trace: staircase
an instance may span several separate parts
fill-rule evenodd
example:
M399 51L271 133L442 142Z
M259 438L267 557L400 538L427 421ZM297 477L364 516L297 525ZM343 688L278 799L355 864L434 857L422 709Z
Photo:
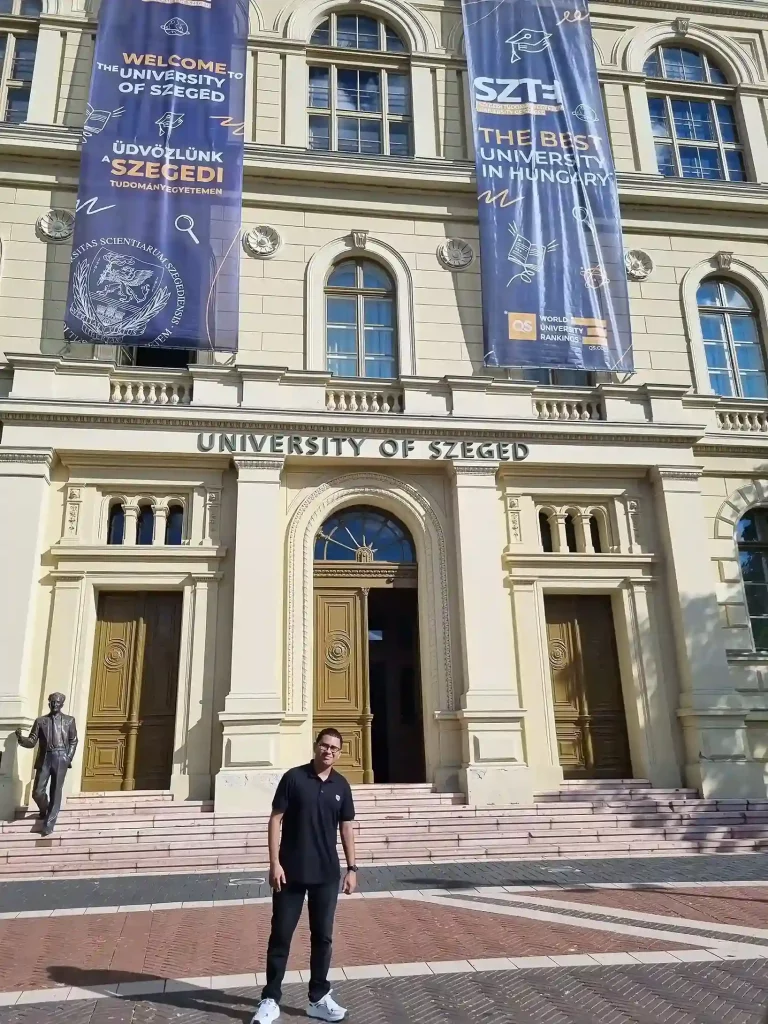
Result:
M467 805L460 794L435 793L429 785L353 787L357 811L357 861L362 865L419 862L570 858L757 851L768 849L768 800L701 800L691 789L656 790L643 780L568 782L557 792L539 794L534 804L487 808ZM169 792L106 793L68 798L54 835L44 840L35 834L40 824L24 809L13 822L0 824L0 880L137 873L205 872L262 869L267 863L266 816L217 816L209 802L174 802Z

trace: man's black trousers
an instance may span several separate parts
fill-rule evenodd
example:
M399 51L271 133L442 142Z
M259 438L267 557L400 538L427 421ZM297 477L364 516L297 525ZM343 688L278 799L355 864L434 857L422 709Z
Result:
M279 1003L282 995L282 984L289 955L291 941L302 912L305 894L307 894L311 945L310 962L309 1001L318 1002L329 992L331 987L327 979L331 961L333 926L339 888L339 881L316 885L304 885L299 883L285 884L279 892L273 892L273 905L271 929L267 953L266 984L262 993L262 999L270 998Z
M68 753L63 751L47 751L41 766L37 771L35 778L32 796L39 809L41 818L43 818L46 826L55 826L61 805L65 777L69 766ZM49 779L51 783L50 799L47 791Z

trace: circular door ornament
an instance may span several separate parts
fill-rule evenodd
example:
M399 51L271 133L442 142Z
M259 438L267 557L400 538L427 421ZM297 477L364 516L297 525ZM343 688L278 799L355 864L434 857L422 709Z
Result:
M454 271L465 270L470 266L474 258L474 251L469 243L461 239L447 239L438 246L437 255L439 262L447 269Z
M246 252L252 257L264 259L274 256L281 244L281 238L278 232L270 226L264 225L259 225L245 232L243 238L243 245Z
M549 642L549 661L552 668L557 670L566 666L568 662L568 652L565 643L560 640L556 639Z
M124 641L117 639L112 639L107 648L104 657L104 665L108 670L113 671L121 667L126 658L127 652L127 647Z
M625 252L625 265L627 277L630 281L643 281L650 277L654 269L654 263L652 257L645 251L638 249L633 249Z
M74 229L74 217L69 211L58 209L51 209L37 220L36 225L38 235L47 241L60 242L67 240L72 236Z
M351 647L348 638L342 635L333 635L328 638L327 643L325 656L326 664L333 670L339 671L344 669L348 666L351 655Z

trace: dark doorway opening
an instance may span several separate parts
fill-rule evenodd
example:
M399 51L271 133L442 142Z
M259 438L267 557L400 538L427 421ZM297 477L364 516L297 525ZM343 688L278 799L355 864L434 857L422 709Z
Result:
M372 716L372 756L374 781L378 784L422 783L425 779L425 765L421 689L419 669L418 604L417 589L404 588L382 589L372 588L368 595L368 631L370 698Z

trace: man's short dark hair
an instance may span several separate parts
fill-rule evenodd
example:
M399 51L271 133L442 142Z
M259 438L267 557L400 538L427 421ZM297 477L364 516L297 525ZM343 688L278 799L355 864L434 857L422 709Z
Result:
M315 745L318 745L324 737L331 737L337 739L340 747L343 745L343 736L336 728L327 728L320 731L317 736L315 741Z

